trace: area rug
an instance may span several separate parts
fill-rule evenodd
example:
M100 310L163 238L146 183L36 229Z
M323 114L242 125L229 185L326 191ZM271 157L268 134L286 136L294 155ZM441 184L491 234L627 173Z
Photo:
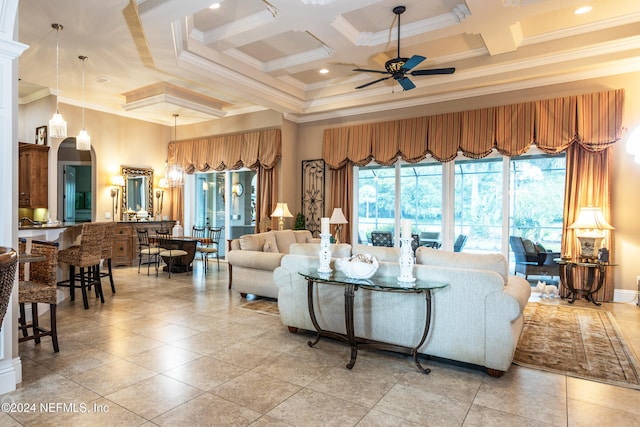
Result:
M524 311L525 325L516 350L514 361L517 365L635 389L640 389L640 365L634 352L625 342L611 313L604 310L590 309L561 305L551 305L539 303L528 303Z
M246 309L258 312L264 314L279 316L277 300L273 299L255 299L257 300L248 301L240 305L239 308Z

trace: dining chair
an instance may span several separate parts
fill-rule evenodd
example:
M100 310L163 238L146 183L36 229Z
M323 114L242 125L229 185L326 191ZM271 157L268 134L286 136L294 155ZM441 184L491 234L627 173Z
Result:
M97 297L104 303L104 296L100 280L98 268L102 255L102 241L104 237L104 227L102 223L94 222L82 224L82 232L79 245L75 245L60 251L58 255L58 262L69 265L69 279L57 282L59 287L70 287L70 300L75 301L75 289L78 284L75 279L80 279L79 287L81 288L83 303L85 309L89 309L87 290L93 285L95 285L95 292ZM76 275L76 267L80 268L79 274Z
M161 250L158 254L166 263L168 259L168 277L171 278L171 273L173 268L174 260L177 258L188 255L187 251L177 248L177 242L171 242L172 238L169 232L163 232L163 230L156 230L156 237L158 246Z
M18 254L11 247L0 247L0 329L8 307L15 279L16 267L18 260Z
M59 352L56 315L57 301L57 292L58 242L33 241L31 245L31 255L45 255L45 261L31 262L29 268L29 281L19 281L18 296L19 310L18 329L23 333L18 342L34 340L36 344L40 344L42 336L51 336L54 352ZM39 324L38 303L49 304L50 320L50 328L46 329ZM26 317L25 304L31 304L31 322L27 323Z
M157 276L159 265L159 254L163 249L158 245L152 245L150 242L148 229L137 229L138 245L139 250L138 251L139 262L138 269L138 273L140 273L140 266L146 264L148 268L147 276L149 274L152 262L155 266ZM146 262L143 262L143 257L147 257Z
M224 226L219 227L209 227L207 239L205 240L206 244L200 245L198 246L197 251L201 253L202 261L203 259L205 274L208 268L208 259L210 255L215 255L217 262L217 267L218 271L220 270L219 257L219 245Z

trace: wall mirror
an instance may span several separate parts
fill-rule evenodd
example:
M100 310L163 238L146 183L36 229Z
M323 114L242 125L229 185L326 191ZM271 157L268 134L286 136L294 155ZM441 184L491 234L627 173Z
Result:
M122 199L121 206L122 218L126 219L127 212L137 212L141 210L148 211L148 218L153 218L153 168L141 168L121 166L120 172L124 179L125 184L122 189Z

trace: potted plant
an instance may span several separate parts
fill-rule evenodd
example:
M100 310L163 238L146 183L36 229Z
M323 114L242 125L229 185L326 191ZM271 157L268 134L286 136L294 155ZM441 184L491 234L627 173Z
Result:
M306 228L306 220L304 214L300 213L298 213L295 220L293 229L296 230L305 230Z

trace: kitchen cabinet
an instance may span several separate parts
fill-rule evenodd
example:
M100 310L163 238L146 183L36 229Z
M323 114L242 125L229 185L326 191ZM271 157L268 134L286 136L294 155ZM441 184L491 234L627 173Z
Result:
M48 166L49 146L24 143L19 143L19 208L48 208Z

